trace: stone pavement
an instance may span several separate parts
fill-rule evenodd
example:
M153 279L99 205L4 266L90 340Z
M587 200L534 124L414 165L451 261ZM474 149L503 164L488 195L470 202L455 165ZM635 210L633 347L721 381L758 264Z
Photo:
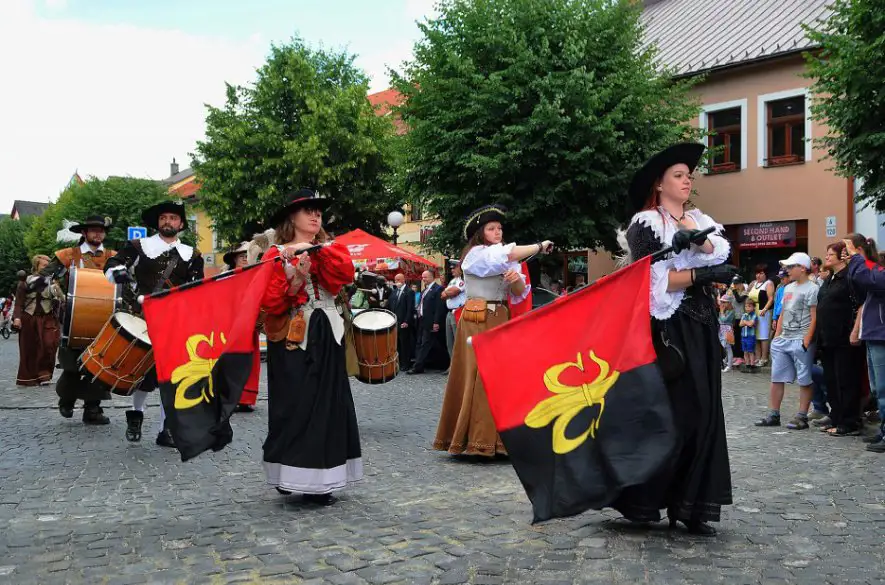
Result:
M117 399L107 411L113 423L105 428L83 427L78 418L63 420L56 411L54 388L24 389L14 387L18 342L15 337L0 344L0 583L24 584L249 583L370 584L395 583L682 584L841 584L882 583L885 576L885 456L864 452L858 438L829 438L818 432L757 429L751 423L764 412L767 388L763 375L726 374L725 400L736 503L725 510L718 538L704 539L664 529L638 530L626 525L612 513L592 513L532 526L530 506L512 469L506 462L464 463L427 449L434 435L444 378L438 374L402 377L384 386L353 385L368 477L341 494L341 501L330 509L305 506L296 497L285 499L262 484L261 445L265 430L266 403L261 399L257 413L234 415L235 441L228 449L182 464L175 452L155 446L151 432L140 445L124 440L124 399ZM146 424L155 423L156 408L148 411Z

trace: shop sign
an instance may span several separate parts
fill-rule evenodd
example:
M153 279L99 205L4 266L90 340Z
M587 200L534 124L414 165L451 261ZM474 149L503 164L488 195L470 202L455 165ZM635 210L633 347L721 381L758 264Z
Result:
M743 249L770 248L792 247L796 245L796 221L787 221L783 222L772 222L740 225L738 248Z

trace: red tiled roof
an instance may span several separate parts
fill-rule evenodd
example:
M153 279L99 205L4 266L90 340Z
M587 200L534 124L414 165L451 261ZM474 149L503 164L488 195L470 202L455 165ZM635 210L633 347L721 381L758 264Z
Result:
M366 97L375 109L378 115L382 116L387 115L390 111L392 106L399 106L403 101L403 96L395 89L391 88L386 90L370 94Z
M182 198L189 198L194 196L199 190L201 185L196 180L192 180L174 189L170 189L170 193L177 195Z

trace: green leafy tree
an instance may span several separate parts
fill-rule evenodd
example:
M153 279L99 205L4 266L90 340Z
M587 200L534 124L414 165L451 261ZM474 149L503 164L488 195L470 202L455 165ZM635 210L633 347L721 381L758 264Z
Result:
M498 201L510 207L508 237L528 242L546 237L565 247L615 247L615 229L628 219L625 202L628 184L634 170L656 151L679 140L699 135L690 123L698 114L698 104L688 93L693 81L677 81L654 66L655 49L644 45L640 20L642 3L623 0L441 0L438 17L420 24L423 36L414 48L414 58L395 79L395 86L407 99L399 110L408 127L408 198L423 198L429 211L444 220L433 236L437 250L454 252L463 245L461 218L480 205Z
M258 70L256 83L247 87L227 85L227 103L223 108L207 107L206 140L198 143L193 166L201 185L200 199L221 237L229 242L240 240L265 223L266 219L282 205L286 195L302 187L312 188L333 201L325 221L327 230L338 233L356 228L379 233L395 199L385 187L385 178L390 174L389 153L394 130L390 120L377 116L367 100L368 79L353 63L353 57L345 53L311 49L297 38L285 46L272 46L268 61Z
M820 50L806 54L809 70L807 76L815 80L812 86L814 97L812 110L814 119L823 123L829 128L827 135L816 140L834 162L837 173L845 177L856 177L863 180L863 190L860 200L871 202L879 212L885 211L885 94L882 87L885 76L885 13L882 2L877 0L835 0L831 6L832 14L828 19L806 28L809 38L820 46Z
M22 269L30 273L30 259L24 241L28 229L33 221L32 217L26 217L18 221L7 218L0 220L0 296L8 296L14 290L18 283L17 272Z
M77 183L63 191L56 202L50 205L42 216L35 219L25 238L25 244L29 254L53 254L55 250L77 242L57 242L57 232L65 227L64 220L79 222L91 215L110 217L113 223L104 244L111 249L119 249L126 240L128 226L142 226L141 213L152 205L169 199L166 187L155 181L144 179L112 177L105 180L91 178L81 185ZM182 234L182 240L193 245L196 236L187 231Z

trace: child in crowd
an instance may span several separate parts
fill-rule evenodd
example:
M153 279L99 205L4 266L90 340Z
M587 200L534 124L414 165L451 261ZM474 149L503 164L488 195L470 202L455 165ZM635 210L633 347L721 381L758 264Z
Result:
M725 352L725 359L722 371L726 372L730 371L733 360L733 350L732 346L734 339L733 324L735 317L732 305L733 300L732 296L728 294L724 294L719 301L719 340Z
M758 319L756 311L756 303L752 299L747 298L744 305L744 311L740 321L742 350L744 354L744 363L747 369L754 368L755 366L756 324Z

